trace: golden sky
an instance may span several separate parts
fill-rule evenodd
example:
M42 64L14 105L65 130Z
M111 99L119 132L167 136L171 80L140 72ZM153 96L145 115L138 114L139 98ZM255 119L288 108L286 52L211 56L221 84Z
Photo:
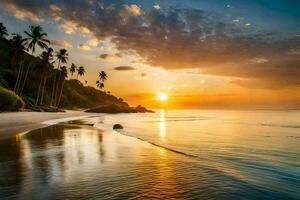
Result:
M55 49L66 48L69 52L70 57L68 66L74 63L79 66L85 66L87 73L80 81L88 81L89 86L96 86L97 74L102 70L106 71L109 77L105 85L105 89L115 95L122 97L132 105L142 104L151 108L163 107L178 108L300 108L300 6L293 5L288 1L265 1L273 4L263 4L259 1L218 1L214 0L208 1L167 1L94 0L78 1L70 3L55 0L50 2L38 1L2 0L0 4L1 13L0 19L7 27L10 33L22 33L32 24L42 26L47 33ZM164 93L169 96L168 101L161 103L157 98L158 93Z

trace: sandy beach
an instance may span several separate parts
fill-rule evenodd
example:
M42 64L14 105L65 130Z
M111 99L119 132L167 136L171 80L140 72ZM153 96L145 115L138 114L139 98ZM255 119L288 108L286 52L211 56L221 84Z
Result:
M82 111L67 111L63 113L57 113L35 112L18 112L4 113L0 113L0 139L2 139L10 136L14 134L31 130L44 127L48 125L47 124L43 124L43 122L50 120L66 118L73 117L77 117L90 116L93 114L89 114Z

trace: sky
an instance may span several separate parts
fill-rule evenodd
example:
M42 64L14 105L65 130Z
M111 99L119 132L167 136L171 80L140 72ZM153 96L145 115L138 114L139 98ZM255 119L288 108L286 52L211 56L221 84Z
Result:
M4 23L10 33L23 33L31 25L40 25L48 35L54 49L66 48L70 55L68 66L74 63L78 66L84 66L87 72L85 76L81 78L82 82L88 81L88 85L96 87L97 74L102 70L106 71L109 77L105 85L105 89L115 95L120 96L132 105L142 104L151 108L165 107L174 108L237 108L300 108L300 1L295 0L155 0L49 0L29 1L19 0L0 0L0 21ZM158 93L165 93L169 96L168 101L162 104L157 98Z

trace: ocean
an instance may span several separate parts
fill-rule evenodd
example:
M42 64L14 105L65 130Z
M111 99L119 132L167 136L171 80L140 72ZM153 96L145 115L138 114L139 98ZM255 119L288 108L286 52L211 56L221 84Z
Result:
M154 113L142 114L132 114L100 115L58 124L0 141L0 199L10 198L25 199L76 199L80 198L111 199L274 199L300 199L300 111L292 110L158 110ZM124 126L123 130L113 131L111 126L118 123Z

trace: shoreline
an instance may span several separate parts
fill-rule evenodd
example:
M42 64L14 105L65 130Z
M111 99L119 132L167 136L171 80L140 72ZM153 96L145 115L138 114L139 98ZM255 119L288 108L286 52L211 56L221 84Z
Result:
M67 121L79 118L90 116L97 115L97 113L91 113L89 114L85 112L81 111L74 111L68 110L67 112L61 113L34 112L14 112L0 113L0 140L10 137L16 134L21 133L27 132L32 130L49 126L59 122Z

